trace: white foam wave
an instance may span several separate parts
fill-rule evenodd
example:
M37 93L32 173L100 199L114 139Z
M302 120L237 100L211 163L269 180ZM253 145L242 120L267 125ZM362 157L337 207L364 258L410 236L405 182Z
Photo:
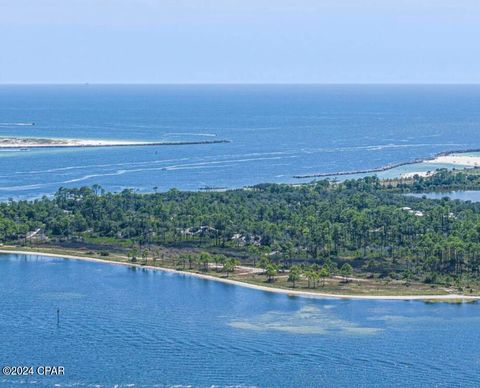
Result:
M0 123L0 126L4 127L19 126L33 126L36 124L32 122L28 123L22 122L18 122L16 123Z
M98 167L102 168L111 167L129 166L146 165L156 164L170 162L190 160L192 158L181 158L177 159L167 159L150 161L140 162L115 163L109 164L100 164L88 165L72 166L56 168L44 170L40 170L22 171L15 172L15 174L26 174L24 175L33 174L37 174L58 172L65 171L84 169L88 169Z
M185 132L172 132L170 133L166 133L165 136L171 135L178 136L194 136L211 137L215 137L218 135L214 133L203 133Z
M276 160L285 159L285 157L279 156L274 157L250 158L228 160L191 163L177 164L173 165L148 168L124 169L120 169L116 171L102 173L90 174L58 182L51 182L20 186L12 186L0 187L0 191L5 191L12 190L23 191L47 187L51 186L56 187L63 185L72 183L83 182L93 178L98 178L108 176L117 176L126 174L150 171L169 171L195 169L228 168L232 167L232 165L253 161L270 160ZM287 158L295 158L298 156L287 156Z
M128 172L132 172L133 171L123 170L118 170L118 171L110 173L100 174L92 174L86 175L82 177L72 179L64 181L63 184L68 183L72 183L84 181L92 178L110 176L115 176L122 175Z
M414 148L418 148L435 146L442 147L465 147L467 144L457 143L427 143L405 144L400 144L391 143L387 144L375 144L360 146L325 148L302 148L300 151L303 153L330 152L346 152L362 150L371 151L380 151L384 149L391 149Z
M218 164L230 164L228 165L247 162L253 161L270 160L278 160L288 158L295 158L298 156L289 156L287 157L277 156L275 157L269 157L251 158L224 160L217 161L203 162L187 164L174 166L168 166L163 169L167 169L166 170L174 168L186 167L201 166L206 166Z
M1 187L0 185L0 191L6 191L17 190L19 191L30 190L45 187L56 183L49 183L47 184L34 184L18 186L9 186Z
M101 164L93 164L70 166L40 170L18 171L14 174L21 175L33 175L53 173L63 172L95 168L111 168L120 167L124 168L140 166L145 166L162 164L172 162L180 162L195 159L192 157L184 157L186 158L162 159L149 161ZM245 159L230 159L233 155L218 155L214 156L217 160L210 161L206 160L201 160L197 163L233 163L237 161L241 162L245 161L264 160L264 158L255 158L265 156L267 161L269 156L276 156L294 155L295 151L290 150L288 151L280 151L249 153L239 154L235 156L238 158L243 158L248 157ZM170 166L165 166L162 168L166 168ZM8 176L0 176L1 177L10 177ZM249 157L255 157L253 158L247 158Z

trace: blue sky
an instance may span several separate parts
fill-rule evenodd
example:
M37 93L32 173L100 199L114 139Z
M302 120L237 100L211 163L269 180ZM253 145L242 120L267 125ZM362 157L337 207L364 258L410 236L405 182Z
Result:
M474 0L190 0L0 0L0 83L313 83L480 83L480 1Z

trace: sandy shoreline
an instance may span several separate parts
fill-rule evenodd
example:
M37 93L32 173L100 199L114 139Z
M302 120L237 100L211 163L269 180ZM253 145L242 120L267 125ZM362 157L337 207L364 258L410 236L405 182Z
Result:
M425 163L432 164L446 164L457 165L465 167L480 167L480 156L463 155L463 154L475 152L480 153L480 149L470 149L466 150L458 150L441 152L431 157L414 159L401 162L388 164L380 167L359 170L343 171L324 173L312 173L300 175L295 175L292 177L296 179L319 178L329 178L337 176L353 176L361 174L370 174L392 170L404 166L413 165L417 165ZM423 176L424 172L417 172L407 172L400 174L400 178L410 178L416 175ZM432 171L432 175L436 172Z
M148 146L171 145L182 145L207 144L228 143L228 140L214 140L192 141L167 141L149 142L137 141L115 140L62 139L46 138L34 138L12 137L0 137L0 149L18 149L41 148L61 148L84 147L109 147L132 146Z
M401 174L400 177L406 179L412 178L416 176L423 177L428 177L434 174L432 173L434 172L417 171L419 172L409 172Z
M465 155L454 154L450 155L445 155L439 156L431 160L426 160L425 163L444 164L460 165L465 166L476 167L480 166L480 156L471 156Z
M334 294L283 289L256 285L235 280L217 277L209 275L182 271L166 268L149 266L126 262L121 262L82 256L56 254L33 251L5 250L0 249L0 254L16 254L51 257L101 263L106 264L120 265L162 271L187 276L191 276L203 279L234 285L257 290L294 296L323 299L346 299L369 300L456 300L460 299L467 300L479 300L480 296L452 294L438 295L352 295Z

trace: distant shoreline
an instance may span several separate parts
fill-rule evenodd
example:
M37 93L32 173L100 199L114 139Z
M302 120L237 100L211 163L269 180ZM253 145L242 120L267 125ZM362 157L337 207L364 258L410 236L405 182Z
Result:
M452 294L436 295L375 295L335 294L294 290L263 286L231 279L218 277L210 275L184 271L156 266L142 265L130 262L118 261L81 256L47 253L39 251L25 251L0 249L0 254L33 255L76 260L126 266L159 271L189 276L252 289L291 296L296 296L308 298L325 299L344 299L367 300L402 300L406 301L413 300L426 301L433 300L437 301L460 300L472 300L470 301L480 300L480 296Z
M456 150L446 151L438 153L430 157L424 158L418 158L408 161L406 161L385 165L381 167L360 170L344 171L329 173L316 173L301 175L294 175L293 178L298 179L302 179L324 177L328 177L350 175L366 174L386 171L403 166L424 163L436 163L438 159L438 163L455 164L463 165L460 163L456 163L454 158L450 159L448 157L454 154L461 154L473 152L480 152L480 148L474 148L476 149ZM480 165L480 158L478 163L467 165L474 166Z
M11 137L0 137L0 149L18 149L41 148L69 148L114 147L139 146L162 146L185 145L194 145L211 144L230 143L230 140L209 140L187 141L162 141L147 142L112 140L92 140L70 139L35 138Z

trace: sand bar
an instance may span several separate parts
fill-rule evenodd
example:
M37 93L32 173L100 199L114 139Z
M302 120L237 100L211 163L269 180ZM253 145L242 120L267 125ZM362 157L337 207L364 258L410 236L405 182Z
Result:
M0 149L17 149L40 148L56 148L79 147L107 147L130 146L143 146L178 145L209 144L228 143L231 141L225 140L186 141L181 141L177 142L173 141L144 142L140 141L110 140L69 139L37 138L15 137L0 137Z
M0 253L11 254L17 254L35 256L55 257L57 258L79 260L108 264L121 265L173 273L185 276L191 276L204 279L239 286L252 289L269 292L309 298L328 299L346 299L369 300L445 300L480 300L480 296L455 294L433 295L373 295L335 294L283 289L252 284L230 279L204 274L182 271L166 268L143 265L127 262L123 262L87 257L38 252L34 251L0 250Z
M449 155L444 155L438 156L431 160L426 160L425 163L445 164L449 164L466 166L475 167L480 166L480 156L474 156L464 155L453 154Z

